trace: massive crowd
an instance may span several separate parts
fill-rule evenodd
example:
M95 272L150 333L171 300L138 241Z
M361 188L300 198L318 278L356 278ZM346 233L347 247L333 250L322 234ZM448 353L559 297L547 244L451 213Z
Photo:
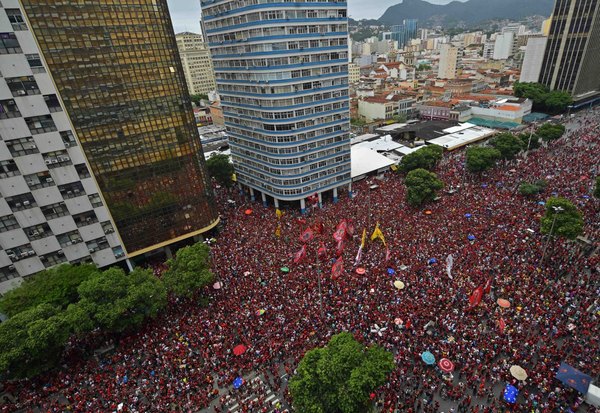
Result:
M370 179L353 184L354 198L344 194L339 202L312 209L305 216L289 209L278 222L274 208L252 203L235 188L217 190L224 226L211 248L212 267L223 288L206 290L211 304L203 306L194 301L172 302L168 311L138 333L121 339L113 353L99 358L81 357L81 349L101 345L92 339L72 344L63 369L30 381L4 384L16 402L2 405L2 411L149 412L225 412L230 399L221 389L231 386L235 378L252 372L268 377L271 386L287 393L281 372L292 373L306 350L325 344L334 333L349 331L366 344L376 343L394 352L396 367L386 385L376 391L377 404L383 412L438 412L452 405L452 411L501 412L507 408L500 393L505 383L514 383L521 391L515 412L592 411L575 392L553 378L562 360L595 378L600 375L598 301L600 294L598 257L585 254L576 242L552 241L545 260L540 262L546 239L540 232L539 219L545 208L539 204L554 193L573 201L584 215L586 236L597 244L600 237L600 202L592 197L593 183L600 167L600 117L598 112L574 118L575 128L559 140L477 177L464 171L464 150L446 156L436 171L447 187L438 200L419 210L406 206L403 178L390 172L377 182L379 189L370 190ZM330 275L336 247L332 234L341 219L351 220L356 231L343 250L344 272L335 281ZM357 275L354 262L363 228L370 234L379 222L391 255L386 263L386 250L379 240L367 243L360 266L367 272ZM324 232L307 244L307 257L293 265L292 258L302 245L299 236L308 226L322 226ZM425 350L455 363L453 378L420 360ZM547 192L531 199L515 191L520 181L547 180ZM474 289L491 279L491 289L478 306L469 309L469 297ZM527 381L517 383L508 370L516 363L528 372ZM244 412L264 412L266 407L257 403L239 408ZM317 248L323 241L328 258L317 260ZM512 305L504 310L496 304L498 298L508 299ZM455 259L449 278L445 263L449 254ZM236 357L232 349L242 343L248 351ZM322 281L322 316L318 284L319 275ZM393 286L397 279L406 285L401 291ZM237 207L228 207L227 199L236 200ZM503 332L499 327L500 318L507 324ZM280 221L281 237L274 235ZM383 329L372 333L375 324ZM279 270L287 265L289 274Z

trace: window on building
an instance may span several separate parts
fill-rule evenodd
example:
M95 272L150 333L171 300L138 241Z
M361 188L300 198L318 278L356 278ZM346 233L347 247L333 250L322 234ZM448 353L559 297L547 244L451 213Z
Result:
M73 198L80 196L85 195L85 191L81 182L75 182L57 186L59 190L64 199L68 199Z
M100 197L99 194L95 193L97 194L92 194L88 195L88 197L91 203L94 208L99 207L100 207L103 205Z
M10 152L13 157L17 157L26 155L31 154L40 153L32 137L24 138L9 140L5 142Z
M83 242L83 240L78 230L74 230L66 233L60 234L56 236L57 239L62 248L69 246L82 242Z
M125 252L124 252L122 247L120 246L116 246L118 247L113 247L112 250L115 257L116 258L121 258L125 256Z
M22 77L7 78L5 79L8 86L13 96L16 97L31 95L36 95L41 93L37 84L33 76L20 76Z
M44 265L45 269L59 264L67 261L62 250L60 250L40 256L40 259Z
M103 249L109 248L109 244L106 238L104 237L100 237L100 238L90 241L86 242L86 246L87 246L90 253L93 253L99 251Z
M68 131L62 131L61 130L60 135L66 147L74 146L78 144L77 143L73 135L73 134L70 130Z
M22 50L18 41L14 33L0 33L0 54L15 54L22 53Z
M25 54L26 58L33 73L44 73L45 71L42 61L39 55L40 54Z
M0 100L0 119L3 119L19 117L22 116L15 101L11 99L6 100Z
M20 175L20 172L14 160L11 159L9 160L0 161L0 178L6 178Z
M0 269L0 282L7 281L18 277L18 273L17 273L15 268L14 265L9 265Z
M52 115L40 115L42 116L37 116L26 118L25 119L27 125L32 134L33 135L55 131L57 130L56 126L51 116Z
M44 161L48 168L50 169L58 167L73 164L66 150L50 152L43 154Z
M47 223L41 223L43 224L36 225L29 227L23 229L25 232L29 240L32 241L44 238L53 235L52 231Z
M11 248L5 251L8 256L12 262L16 262L20 260L37 255L33 249L30 244L25 244L20 246Z
M21 13L20 9L10 9L6 8L5 11L12 26L14 31L18 31L27 30L27 26Z
M59 101L57 96L55 94L52 94L48 95L44 95L44 99L47 105L49 110L51 113L56 112L62 111L62 108Z
M8 215L6 216L0 217L0 232L5 232L10 230L15 229L20 227L16 219L13 215Z
M35 174L25 175L24 177L30 189L33 190L51 186L56 184L48 171L43 171Z
M101 223L102 228L105 234L107 234L114 233L114 229L110 221L105 221Z
M24 210L37 206L37 204L32 194L30 193L22 194L10 197L5 198L7 203L13 212Z
M78 174L80 179L84 179L90 177L90 174L88 169L86 165L84 164L78 164L74 166Z
M66 216L70 214L64 202L60 202L46 206L41 206L41 210L47 220L54 219L60 217Z
M73 214L73 218L77 226L77 227L81 227L93 224L94 223L98 222L98 218L93 210L86 212L74 215Z

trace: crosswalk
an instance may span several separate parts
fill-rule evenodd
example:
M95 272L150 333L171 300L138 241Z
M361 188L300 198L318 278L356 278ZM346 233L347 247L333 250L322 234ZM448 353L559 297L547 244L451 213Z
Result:
M243 405L251 401L257 402L260 396L264 396L264 407L268 407L267 413L274 413L278 407L281 409L281 402L278 396L271 388L269 384L265 382L261 376L257 376L244 385L258 389L259 394L254 392L242 401ZM242 413L241 407L239 403L232 400L233 406L227 406L228 412L233 413Z

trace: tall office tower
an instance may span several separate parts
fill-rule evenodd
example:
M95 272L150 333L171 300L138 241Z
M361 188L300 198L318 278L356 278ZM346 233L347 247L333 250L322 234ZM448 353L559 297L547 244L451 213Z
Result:
M438 78L443 79L453 79L456 77L456 73L458 56L458 48L447 43L441 45L440 52L440 56L438 72Z
M405 19L402 24L396 25L391 26L392 35L392 39L398 42L398 48L402 48L409 44L411 40L417 38L418 32L418 20L414 19Z
M218 220L209 179L206 174L200 141L170 19L166 0L90 0L77 2L49 0L21 0L25 20L39 47L63 103L66 114L114 221L128 257L138 256L200 234L217 225ZM35 119L31 127L42 130L46 127L46 118ZM17 7L18 0L1 0L4 6Z
M513 55L513 50L515 34L511 31L507 31L507 32L503 34L497 35L495 40L494 47L493 59L498 60L504 60L508 58Z
M570 92L576 103L581 103L600 94L600 78L598 70L598 61L600 61L600 0L557 0L555 4L540 78L540 82L554 90L560 90Z
M326 192L337 199L339 187L351 185L350 165L347 22L345 2L332 0L315 3L307 0L298 0L294 3L285 3L278 0L246 1L222 0L202 0L204 32L210 47L216 74L217 84L230 137L230 147L238 182L249 188L252 197L258 190L265 204L271 196L277 206L281 200L299 202L304 210L306 197Z
M115 228L80 145L36 43L17 0L3 0L0 6L0 231L0 294L20 284L23 278L55 265L65 262L79 263L92 262L101 267L113 264L125 258L124 248Z
M547 43L548 37L540 36L538 37L530 37L527 42L525 54L521 70L519 82L538 82L543 61L545 48Z
M200 34L186 32L176 34L177 45L181 59L183 69L190 94L207 94L216 90L216 85L210 53Z

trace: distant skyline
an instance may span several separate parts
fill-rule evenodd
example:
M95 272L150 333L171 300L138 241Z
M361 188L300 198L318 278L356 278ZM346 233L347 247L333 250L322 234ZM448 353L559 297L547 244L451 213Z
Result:
M199 23L201 15L200 0L167 0L174 28L176 33L186 31L199 33L200 27ZM364 19L375 19L381 17L387 8L393 5L401 3L401 0L348 0L349 16L357 20ZM425 0L433 4L447 4L453 0Z

